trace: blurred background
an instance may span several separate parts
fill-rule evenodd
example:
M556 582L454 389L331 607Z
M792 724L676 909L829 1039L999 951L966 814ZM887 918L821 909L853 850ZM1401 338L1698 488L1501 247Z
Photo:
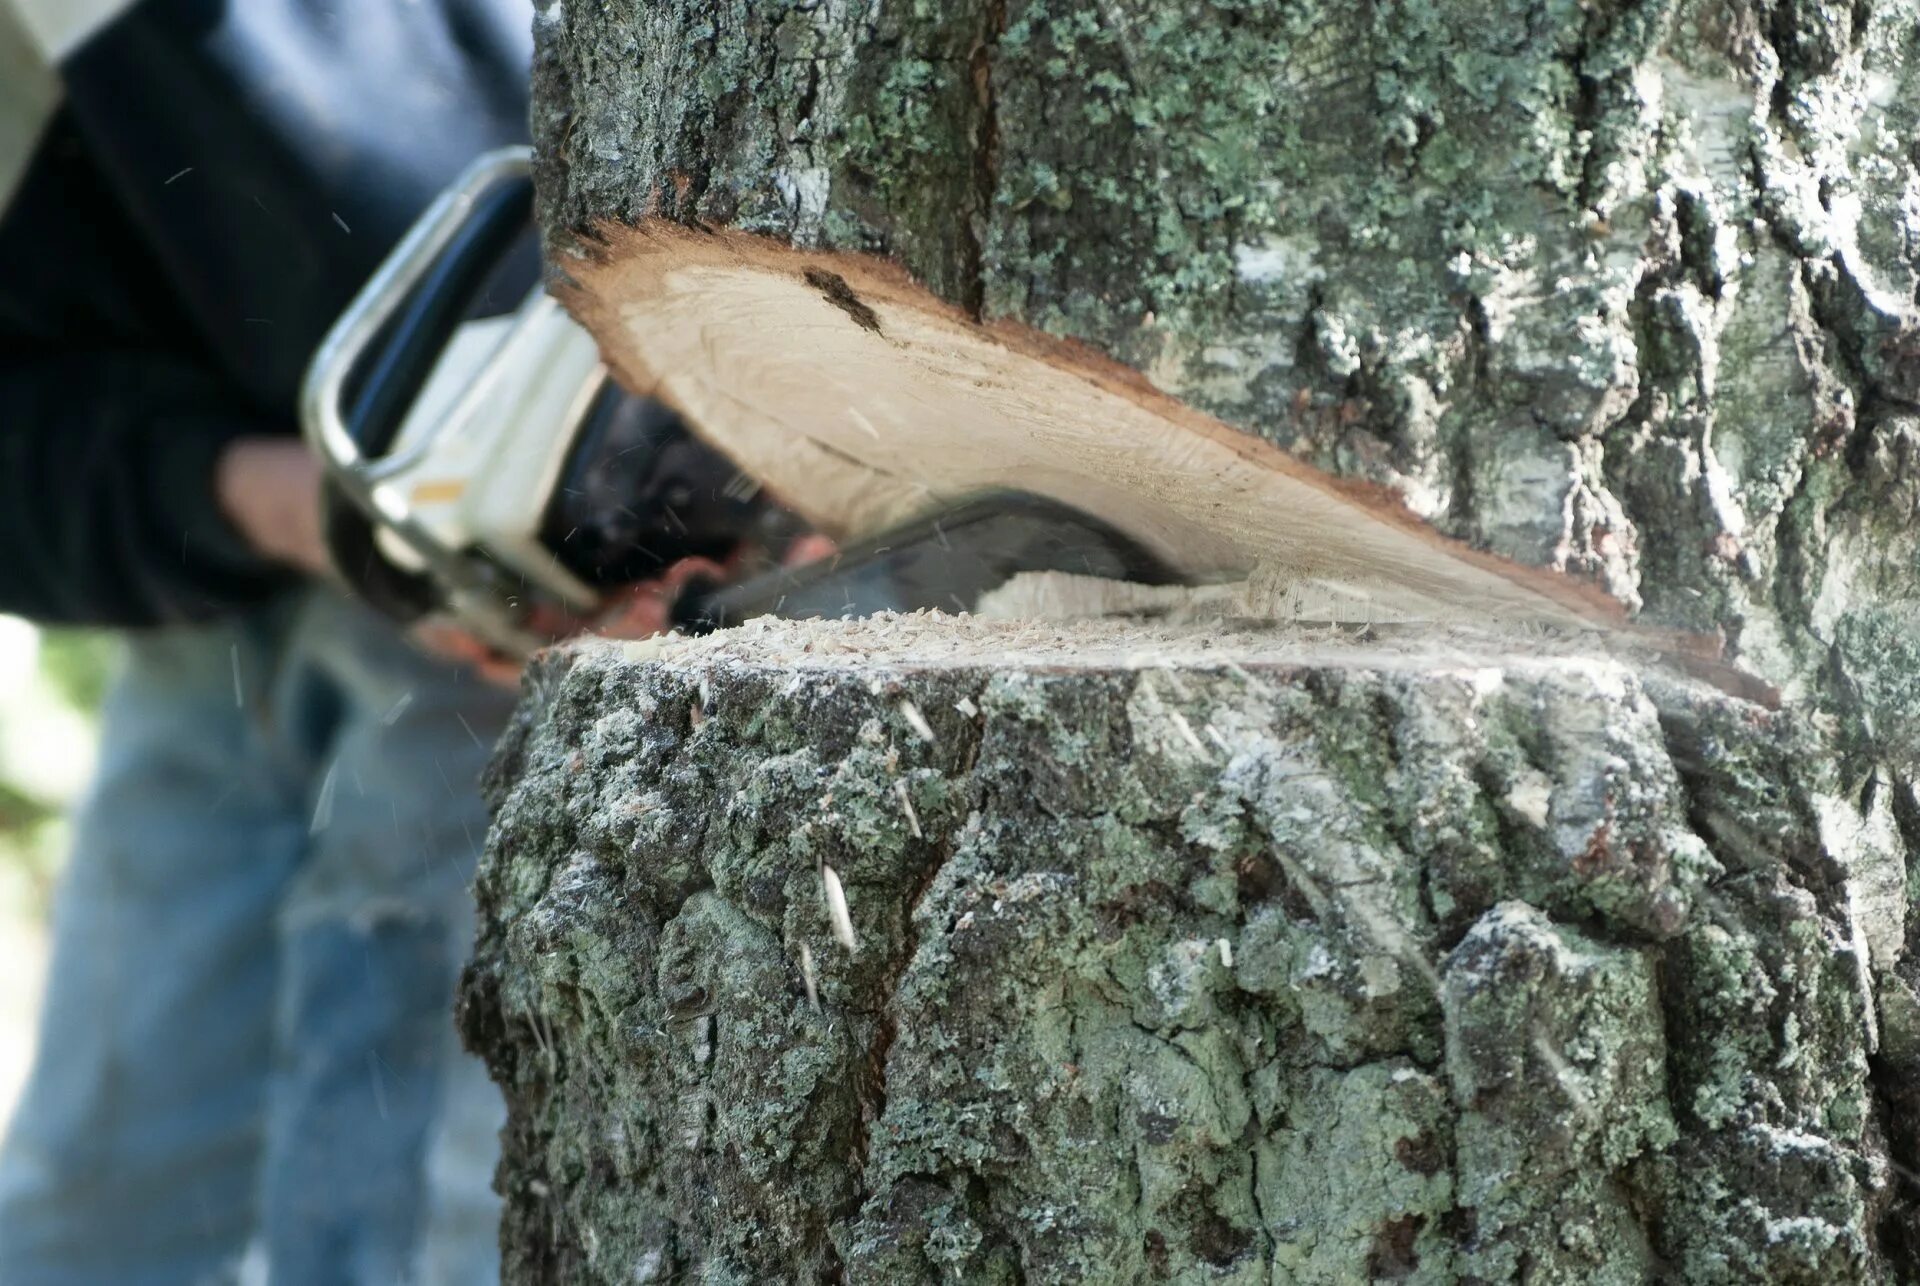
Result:
M47 922L54 884L67 846L67 812L88 780L94 755L96 714L119 650L110 636L82 631L49 630L0 614L0 1133L10 1118L30 1062L47 947Z

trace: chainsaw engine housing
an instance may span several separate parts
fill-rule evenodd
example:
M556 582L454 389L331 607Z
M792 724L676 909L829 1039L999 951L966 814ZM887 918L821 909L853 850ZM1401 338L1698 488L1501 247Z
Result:
M525 627L530 612L543 602L583 615L599 607L605 588L646 578L690 555L722 559L745 539L782 528L783 521L726 459L698 441L668 408L625 393L610 379L592 339L537 285L526 150L510 149L481 158L423 217L346 311L316 355L303 396L303 425L328 470L328 536L338 568L357 592L400 619L448 613L505 651L523 654L541 641ZM523 301L507 315L485 306L517 261Z

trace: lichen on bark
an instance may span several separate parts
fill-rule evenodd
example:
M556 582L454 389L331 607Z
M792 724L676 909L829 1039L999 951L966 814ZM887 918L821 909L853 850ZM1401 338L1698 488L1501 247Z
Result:
M1841 870L1870 856L1822 831L1826 772L1788 773L1807 745L1798 722L1678 678L1570 649L1479 639L1076 626L1043 647L1014 627L928 619L760 627L635 658L592 645L547 660L492 776L497 820L479 887L485 930L465 987L464 1026L507 1091L507 1273L511 1281L1237 1282L1460 1281L1892 1281L1911 1268L1914 1201L1894 1173L1906 1079L1884 1056L1916 1032L1890 1022L1877 1067L1868 939L1899 933L1901 907L1851 901ZM837 943L821 889L823 866L844 883L858 945Z

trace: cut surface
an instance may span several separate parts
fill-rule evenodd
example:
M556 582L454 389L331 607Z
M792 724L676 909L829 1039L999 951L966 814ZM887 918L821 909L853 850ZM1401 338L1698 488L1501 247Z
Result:
M1002 619L926 611L838 620L783 620L767 616L701 637L672 635L618 645L627 660L693 666L736 664L789 671L893 669L909 673L986 665L1037 672L1118 671L1167 668L1272 671L1330 668L1406 674L1467 674L1494 670L1533 674L1620 674L1642 671L1667 659L1622 646L1630 637L1592 631L1412 624L1365 628L1286 621L1214 620L1145 620L1123 617L1048 620Z
M1344 603L1341 619L1616 621L1618 605L1579 582L1477 553L1421 526L1392 499L1328 479L1274 447L1166 398L1134 373L1087 350L1015 325L976 323L926 293L882 260L805 252L736 232L701 232L655 219L635 228L610 228L595 259L569 261L567 299L628 385L674 404L710 441L818 526L838 536L867 534L975 493L1008 487L1064 501L1117 526L1194 581L1230 580L1258 573L1319 603Z

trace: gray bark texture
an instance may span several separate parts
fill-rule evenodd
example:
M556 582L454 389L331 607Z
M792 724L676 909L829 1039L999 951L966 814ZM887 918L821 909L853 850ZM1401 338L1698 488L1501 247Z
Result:
M757 626L639 658L599 644L548 659L493 772L496 824L479 891L485 928L465 989L465 1030L509 1094L504 1248L510 1281L884 1282L1893 1281L1912 1276L1914 1193L1895 1172L1911 1148L1916 1021L1907 991L1875 992L1873 960L1899 956L1904 873L1892 834L1860 834L1804 721L1644 667L1512 640L1200 630L1085 623L1036 641L1032 628L944 618ZM823 890L829 869L845 890L856 946L836 939Z
M1787 697L1775 714L1648 667L1509 638L1301 636L1156 635L1151 665L1093 624L1038 652L979 623L774 628L643 658L587 647L546 661L495 772L496 821L463 1020L509 1093L505 1247L512 1279L638 1281L1920 1281L1920 794L1920 5L1908 0L1220 2L555 0L536 15L541 212L559 269L607 224L661 216L890 258L969 311L1089 342L1177 396L1330 470L1387 485L1443 530L1503 555L1595 580L1652 623L1712 634ZM845 882L859 945L839 945L822 904L823 865Z

